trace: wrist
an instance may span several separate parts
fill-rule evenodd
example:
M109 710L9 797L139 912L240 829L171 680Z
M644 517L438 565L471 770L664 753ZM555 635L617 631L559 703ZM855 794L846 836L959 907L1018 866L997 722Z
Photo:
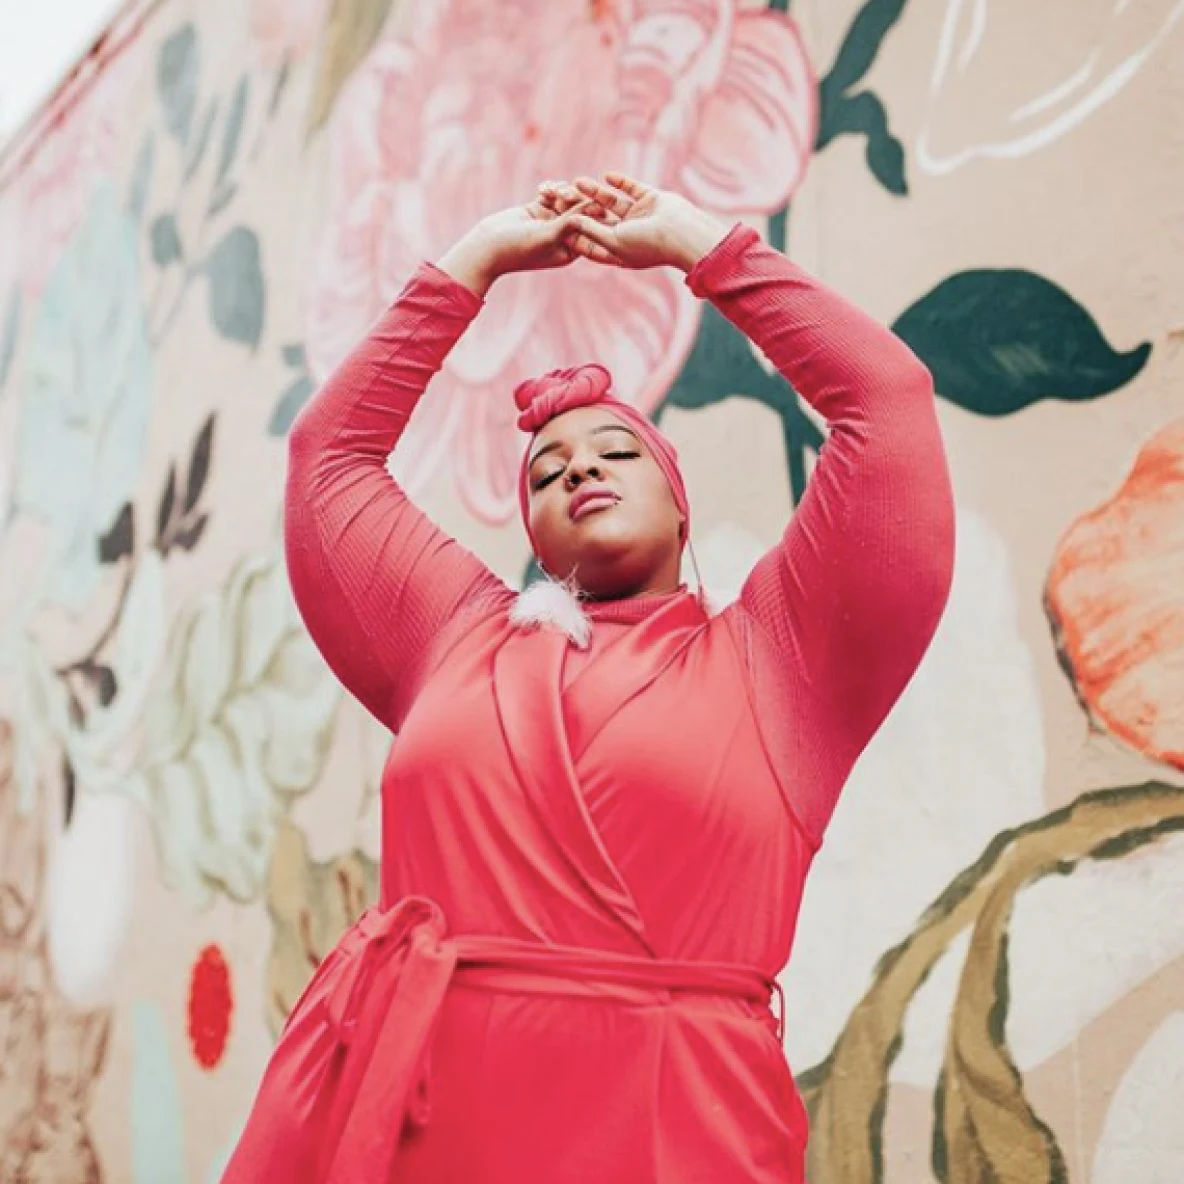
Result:
M479 223L454 244L436 263L439 268L480 297L484 297L500 274L491 237Z
M731 232L731 225L713 216L696 209L678 223L671 238L671 251L673 265L688 273L721 242Z

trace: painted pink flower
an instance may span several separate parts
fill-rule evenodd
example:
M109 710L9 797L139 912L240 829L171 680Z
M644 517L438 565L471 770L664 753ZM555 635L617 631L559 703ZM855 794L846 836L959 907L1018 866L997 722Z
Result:
M329 216L307 308L309 358L319 377L335 365L424 258L434 258L485 213L529 199L539 181L616 167L678 192L725 216L767 213L783 205L804 177L817 127L817 86L795 24L782 14L714 0L552 0L547 4L436 0L417 9L412 28L379 44L343 90L331 122L332 188ZM679 372L697 332L700 309L680 276L668 269L628 274L581 263L569 270L514 277L501 286L436 380L399 450L398 475L414 491L450 456L464 502L475 515L493 524L509 518L515 505L514 482L523 441L515 426L511 391L518 381L554 367L599 360L611 369L619 394L650 412Z
M256 53L261 61L268 65L277 65L285 59L298 59L306 55L315 46L324 25L326 0L252 0L250 8L250 32Z
M103 61L96 78L65 86L47 109L20 138L10 154L12 172L0 180L0 301L15 281L30 298L39 297L65 245L86 214L99 178L110 173L125 140L122 117L130 74L121 61Z

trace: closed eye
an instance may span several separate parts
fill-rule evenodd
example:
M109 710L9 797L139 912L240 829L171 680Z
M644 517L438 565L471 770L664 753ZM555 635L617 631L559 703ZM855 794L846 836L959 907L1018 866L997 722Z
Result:
M621 460L636 459L641 455L638 451L623 450L616 450L601 454L603 459ZM557 470L533 482L532 491L537 492L551 484L562 475L565 470Z

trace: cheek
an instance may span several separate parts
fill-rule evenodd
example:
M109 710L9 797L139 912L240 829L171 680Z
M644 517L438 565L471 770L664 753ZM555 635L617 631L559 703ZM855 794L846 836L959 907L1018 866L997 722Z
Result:
M530 507L530 529L534 539L536 549L540 559L563 547L567 522L565 513L562 513L557 499L541 494L532 500Z

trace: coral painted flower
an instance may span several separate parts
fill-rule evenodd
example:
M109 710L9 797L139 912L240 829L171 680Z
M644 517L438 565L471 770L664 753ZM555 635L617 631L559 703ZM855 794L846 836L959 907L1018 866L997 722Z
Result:
M1145 444L1123 486L1113 498L1075 524L1059 545L1047 583L1046 602L1064 664L1081 699L1095 721L1125 743L1155 759L1184 769L1184 420L1178 420L1161 429Z
M354 344L422 259L435 258L484 214L530 199L539 181L617 168L676 191L725 216L777 210L803 180L818 118L816 84L795 23L780 13L697 0L679 3L556 0L546 5L490 5L469 0L440 0L417 10L404 36L382 40L342 91L331 124L333 187L328 220L308 304L308 352L315 374L322 378ZM561 273L518 276L501 285L447 364L412 423L399 452L398 475L414 492L448 455L453 458L461 497L472 512L489 523L507 520L515 505L515 477L522 446L510 393L519 380L552 368L597 360L610 367L619 395L652 411L677 375L696 335L700 310L680 276L669 269L630 274L580 263Z
M230 1027L233 1003L229 968L221 951L216 945L208 945L201 952L192 969L188 1005L189 1037L193 1054L198 1064L207 1069L216 1068L224 1055Z

